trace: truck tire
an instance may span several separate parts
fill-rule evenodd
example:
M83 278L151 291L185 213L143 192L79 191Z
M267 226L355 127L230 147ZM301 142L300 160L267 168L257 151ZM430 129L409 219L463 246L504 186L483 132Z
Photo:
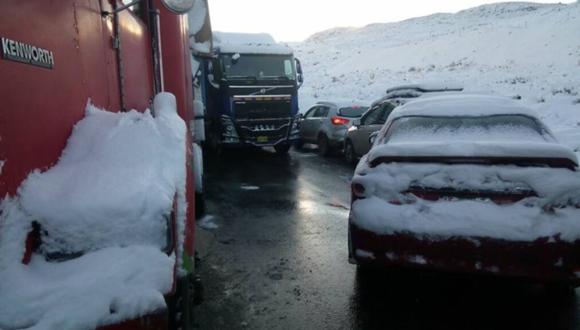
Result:
M296 141L294 145L295 149L300 150L303 148L304 144L305 143L301 140L297 140L299 141Z
M318 143L319 154L324 157L325 157L329 156L330 152L330 147L328 139L324 134L320 134L317 141Z
M275 145L274 148L277 154L281 155L285 155L289 152L290 146L289 144L277 144L279 145Z
M168 299L167 303L169 310L169 329L173 329L194 330L194 324L193 312L194 302L194 288L195 286L193 274L189 274L181 279L177 279L177 287L174 295Z
M196 219L200 219L204 216L206 211L204 194L196 192L195 195L195 213Z

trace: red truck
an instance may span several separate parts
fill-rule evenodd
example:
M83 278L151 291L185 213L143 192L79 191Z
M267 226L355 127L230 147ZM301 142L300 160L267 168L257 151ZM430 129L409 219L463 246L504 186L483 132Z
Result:
M48 169L57 162L76 123L84 117L87 99L97 107L116 112L123 112L133 109L141 112L150 107L154 96L162 91L175 95L178 115L187 123L194 121L192 79L187 17L182 14L192 9L196 0L143 0L131 1L109 0L60 0L56 1L36 0L2 0L0 4L0 37L2 41L0 64L0 187L0 199L18 195L18 190L31 171ZM192 326L192 313L195 210L193 161L191 128L188 124L185 170L186 174L185 195L188 205L185 222L183 246L173 246L172 251L183 251L175 258L180 259L173 270L173 288L163 294L168 307L133 319L98 325L104 329L186 329ZM26 241L26 249L22 263L28 263L39 244L38 228L32 228ZM180 242L174 239L172 245Z

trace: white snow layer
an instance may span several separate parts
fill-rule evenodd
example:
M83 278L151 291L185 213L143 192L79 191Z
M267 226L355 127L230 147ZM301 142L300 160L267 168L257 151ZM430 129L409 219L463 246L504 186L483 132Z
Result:
M149 110L144 112L112 113L87 105L85 118L76 125L64 151L56 165L45 172L33 171L19 189L19 197L5 197L0 206L0 329L91 329L97 326L134 318L165 308L163 296L172 289L175 255L180 256L184 233L186 204L185 197L185 124L176 112L175 97L167 92L156 96L154 102L154 117ZM39 223L43 232L41 250L45 252L84 252L81 257L61 262L48 262L40 255L34 255L30 264L24 266L21 262L25 249L25 240L34 220ZM177 197L178 250L170 257L164 253L167 225L165 217L171 213L174 197Z
M476 237L485 237L521 241L532 241L541 237L558 237L569 242L580 238L580 173L566 169L507 166L461 165L392 163L380 165L374 168L366 168L366 155L359 164L353 182L364 185L366 198L355 201L352 207L351 221L361 227L380 234L409 233L428 236L435 239L457 236ZM408 190L412 186L473 191L481 190L487 191L534 190L539 197L530 197L514 204L506 205L497 205L489 200L481 199L463 200L455 198L443 199L433 202L400 193ZM391 204L387 201L401 201L402 205Z
M194 35L198 33L203 27L205 23L208 14L208 10L206 0L195 0L194 4L192 8L188 13L188 22L189 36Z
M271 35L264 33L239 33L221 32L215 31L213 34L213 44L214 48L219 48L222 53L261 54L292 55L293 51L287 44L276 43L276 42Z

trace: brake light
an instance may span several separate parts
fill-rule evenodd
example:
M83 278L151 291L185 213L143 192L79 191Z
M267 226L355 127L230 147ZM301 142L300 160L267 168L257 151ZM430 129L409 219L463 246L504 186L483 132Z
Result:
M358 183L353 183L351 187L352 193L352 200L360 199L365 198L365 188L362 184Z
M347 119L335 116L331 118L331 120L332 124L337 125L347 125L350 121Z

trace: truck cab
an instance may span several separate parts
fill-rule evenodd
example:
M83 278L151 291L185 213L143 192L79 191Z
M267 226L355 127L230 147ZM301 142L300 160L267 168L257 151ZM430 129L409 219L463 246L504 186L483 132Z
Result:
M212 147L228 146L233 147L274 147L278 153L286 153L290 146L298 140L298 90L302 83L302 72L299 61L294 58L292 49L285 45L276 43L272 37L266 34L213 33L213 57L207 64L208 79L207 122L208 138Z

